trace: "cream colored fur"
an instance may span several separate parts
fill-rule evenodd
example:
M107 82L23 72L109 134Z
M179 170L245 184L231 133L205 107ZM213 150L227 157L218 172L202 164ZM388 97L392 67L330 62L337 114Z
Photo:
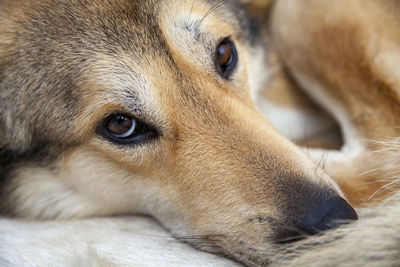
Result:
M172 237L151 219L138 217L95 219L76 221L44 222L43 223L6 220L0 220L0 266L82 266L97 267L130 266L239 266L231 261L206 253L201 252L179 242ZM400 261L400 193L378 207L366 209L359 211L360 218L359 222L328 233L320 237L315 237L293 245L289 245L278 252L272 262L275 266L396 266Z
M182 244L171 236L152 219L135 216L136 217L93 219L66 221L32 222L20 220L0 219L0 266L236 266L232 261L209 254L204 253ZM298 243L277 247L271 264L279 266L394 266L400 262L400 242L399 238L400 206L400 195L395 195L380 206L358 211L361 218L359 222L339 229L318 237L314 237ZM397 186L399 159L399 139L387 144L387 149L375 152L391 155L392 162L384 161L381 165L387 175L381 179L392 179L391 187ZM379 171L379 167L370 171Z
M137 217L93 219L70 221L29 222L20 220L0 219L0 266L80 266L84 267L117 266L202 266L235 266L232 261L199 251L174 239L153 220L148 218L136 216Z

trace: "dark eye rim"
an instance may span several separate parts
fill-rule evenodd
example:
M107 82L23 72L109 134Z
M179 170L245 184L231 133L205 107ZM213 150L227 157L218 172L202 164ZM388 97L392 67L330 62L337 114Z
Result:
M223 78L227 80L231 77L237 65L238 61L238 53L235 45L230 36L224 38L217 44L215 53L214 58L214 63L217 73ZM222 44L226 44L231 48L231 52L232 52L231 58L228 63L224 66L221 66L218 62L217 57L218 49Z
M101 121L99 125L96 130L96 133L103 138L117 145L141 145L157 139L160 135L159 131L156 130L156 127L137 118L136 117L124 112L114 112L111 114L104 117ZM111 131L107 129L107 126L110 121L119 116L123 116L131 118L136 121L136 128L130 136L121 138L115 136Z

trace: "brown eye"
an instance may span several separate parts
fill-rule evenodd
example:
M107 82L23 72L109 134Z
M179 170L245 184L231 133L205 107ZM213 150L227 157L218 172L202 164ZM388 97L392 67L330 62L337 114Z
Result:
M217 72L224 78L227 79L229 78L237 64L237 53L236 48L234 44L229 38L225 38L224 40L219 43L216 49L215 60L215 64Z
M119 113L112 115L102 121L96 130L96 133L114 143L120 145L129 145L142 144L149 141L153 140L160 136L159 132L152 126L130 116L124 113Z
M232 59L232 52L231 47L230 45L226 43L223 43L218 46L217 55L218 64L222 66L228 65L229 63Z
M113 117L108 121L106 126L108 131L113 137L118 138L125 138L130 136L134 133L136 126L136 122L134 119L124 115L117 115Z

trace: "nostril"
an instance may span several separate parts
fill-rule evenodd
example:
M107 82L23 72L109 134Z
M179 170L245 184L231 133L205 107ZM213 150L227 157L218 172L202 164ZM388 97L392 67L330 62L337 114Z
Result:
M346 200L338 196L336 196L329 199L323 204L319 207L315 209L310 211L305 217L301 223L300 221L298 227L302 230L309 234L315 234L321 231L337 227L339 225L348 223L353 220L357 220L358 218L357 214L353 208L348 204Z

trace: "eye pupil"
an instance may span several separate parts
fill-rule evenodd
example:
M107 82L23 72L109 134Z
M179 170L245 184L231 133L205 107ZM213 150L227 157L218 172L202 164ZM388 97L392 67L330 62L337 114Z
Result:
M218 53L217 55L219 64L223 66L229 64L232 58L232 52L230 46L226 44L221 44L218 48Z
M118 115L109 121L107 127L110 132L116 135L123 135L127 133L134 127L133 123L134 123L133 119L127 117L122 115Z

